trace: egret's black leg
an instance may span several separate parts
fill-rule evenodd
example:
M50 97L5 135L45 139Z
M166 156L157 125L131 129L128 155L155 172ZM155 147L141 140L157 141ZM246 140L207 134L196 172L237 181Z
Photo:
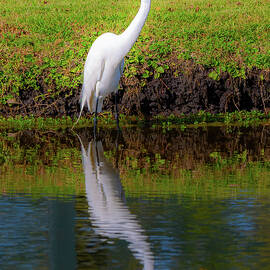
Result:
M119 166L118 168L119 163L118 165L119 157L119 145L118 147L119 143L118 145L119 139L119 130L118 128L117 133L115 144L116 149L115 160L115 166L118 170Z
M115 94L115 115L117 126L118 132L120 129L119 124L119 120L118 105L118 90Z
M96 140L96 135L97 121L97 115L98 105L99 97L97 97L96 106L95 110L94 123L94 137Z

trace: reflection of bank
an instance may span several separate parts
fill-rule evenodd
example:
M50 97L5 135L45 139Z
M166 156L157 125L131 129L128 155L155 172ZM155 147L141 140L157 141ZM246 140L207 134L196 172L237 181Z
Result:
M96 142L90 142L88 148L87 153L82 143L82 158L84 167L86 191L91 221L96 233L109 238L116 238L128 241L130 250L131 250L136 258L144 265L144 269L153 269L154 262L149 243L148 242L143 230L137 221L135 216L130 213L127 206L123 202L121 198L123 196L122 187L118 172L113 167L111 163L106 160L101 141Z

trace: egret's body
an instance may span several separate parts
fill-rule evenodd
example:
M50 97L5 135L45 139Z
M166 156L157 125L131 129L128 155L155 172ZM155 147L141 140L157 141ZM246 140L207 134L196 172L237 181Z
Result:
M120 78L123 72L124 64L124 58L136 41L144 24L150 10L151 0L141 0L140 8L137 14L127 29L122 34L118 35L111 33L105 33L98 37L92 45L88 54L87 57L84 68L84 77L81 95L81 107L80 116L85 105L87 102L88 108L91 113L95 112L95 124L97 113L101 112L102 108L103 100L106 96L112 93L117 93Z
M123 71L124 63L124 58L120 59L119 55L118 46L119 40L118 36L112 33L105 33L96 39L91 48L88 54L85 65L84 70L84 80L82 92L82 101L81 105L84 106L84 103L87 102L88 108L91 113L95 112L96 108L96 104L97 98L99 98L99 102L97 110L98 114L102 110L102 106L103 98L107 96L108 94L117 92L118 88L119 81Z

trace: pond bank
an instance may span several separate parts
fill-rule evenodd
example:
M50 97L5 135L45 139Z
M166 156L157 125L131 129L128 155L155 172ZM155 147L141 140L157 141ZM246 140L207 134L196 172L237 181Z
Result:
M246 71L246 75L242 77L234 77L227 72L221 72L196 64L191 61L174 63L157 78L153 76L146 78L143 77L143 71L132 77L122 77L119 93L119 107L120 113L127 115L137 115L149 118L159 115L168 116L172 114L176 116L183 114L193 114L202 111L213 113L223 113L244 110L248 111L257 110L268 113L270 106L270 74L269 70L261 70L256 68ZM5 117L20 115L24 116L31 115L45 117L77 116L79 109L79 99L81 86L76 89L63 89L57 93L56 97L46 95L46 89L41 87L37 90L26 89L19 91L19 96L15 99L8 100L7 104L0 104L0 114ZM104 111L110 111L113 109L114 99L112 96L106 99L104 103Z

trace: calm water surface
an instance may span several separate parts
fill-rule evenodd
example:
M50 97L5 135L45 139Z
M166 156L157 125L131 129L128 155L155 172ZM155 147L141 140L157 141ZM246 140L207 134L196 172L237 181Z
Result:
M124 129L120 135L114 130L100 130L98 137L94 141L91 129L82 129L75 134L68 131L50 132L27 131L21 132L3 131L1 135L0 216L0 269L270 269L270 143L268 127L240 128L209 127L203 128L180 130L159 130L148 128L136 128Z

